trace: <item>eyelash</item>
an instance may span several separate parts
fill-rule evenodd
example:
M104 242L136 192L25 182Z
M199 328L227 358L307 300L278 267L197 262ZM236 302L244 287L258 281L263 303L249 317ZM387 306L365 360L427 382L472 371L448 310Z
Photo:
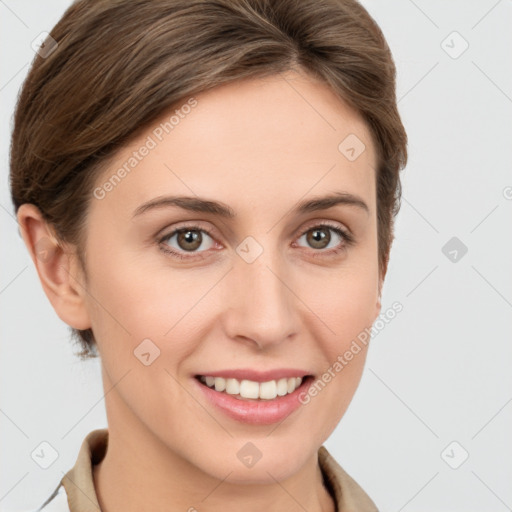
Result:
M319 228L327 228L335 232L343 240L340 246L336 249L324 250L312 250L318 254L313 254L313 257L323 257L327 254L329 256L335 256L354 244L355 242L354 236L338 227L327 223L323 223L311 227L301 233L299 237L300 238L309 232ZM204 259L201 253L189 253L192 255L185 256L181 253L170 248L162 243L171 238L180 231L199 231L205 233L213 239L214 238L211 232L207 229L194 225L187 225L176 229L158 239L159 249L166 254L182 260L188 259L188 260L197 258Z

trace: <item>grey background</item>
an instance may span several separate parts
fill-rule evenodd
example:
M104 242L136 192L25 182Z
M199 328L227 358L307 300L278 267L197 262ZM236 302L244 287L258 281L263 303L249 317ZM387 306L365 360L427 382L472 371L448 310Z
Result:
M512 265L511 223L512 217L512 2L508 0L466 1L363 0L363 4L383 29L397 63L399 108L409 136L410 161L403 174L403 199L383 297L383 312L395 301L403 303L403 311L373 338L363 378L351 406L326 445L340 464L357 480L383 511L421 510L452 511L486 510L499 512L512 509L512 371ZM42 2L0 0L0 155L2 178L0 202L1 247L0 302L0 394L0 509L16 511L38 507L49 495L65 472L73 465L84 436L93 429L107 427L99 362L82 363L74 356L66 325L61 322L43 293L36 271L18 232L8 191L8 147L14 101L33 57L31 43L43 30L48 32L71 2L54 0ZM49 442L60 455L47 470L40 468L30 456L43 440ZM453 236L467 247L467 253L453 262L441 250ZM451 469L460 459L465 449L470 457L457 469ZM464 42L452 32L457 31L470 46L455 59Z

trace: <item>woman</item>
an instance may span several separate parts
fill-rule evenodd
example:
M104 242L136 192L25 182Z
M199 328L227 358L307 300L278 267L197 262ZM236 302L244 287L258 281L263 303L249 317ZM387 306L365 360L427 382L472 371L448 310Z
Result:
M17 104L11 150L11 190L21 232L49 300L82 347L81 358L100 356L109 429L96 429L84 439L77 461L39 510L210 510L251 510L376 511L373 501L322 446L344 415L357 388L369 346L366 334L381 311L380 299L400 198L399 170L407 163L406 135L396 108L394 62L379 27L356 0L83 0L74 3L55 26L30 71Z

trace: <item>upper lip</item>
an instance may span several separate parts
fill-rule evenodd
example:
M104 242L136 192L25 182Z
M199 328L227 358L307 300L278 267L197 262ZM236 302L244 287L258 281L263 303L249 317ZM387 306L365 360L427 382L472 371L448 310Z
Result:
M246 369L230 369L215 371L211 371L207 370L203 373L198 373L197 375L217 377L232 378L239 380L245 380L243 379L259 382L265 382L273 380L278 380L282 378L301 377L305 377L312 374L306 370L295 368L284 368L261 371L248 368Z

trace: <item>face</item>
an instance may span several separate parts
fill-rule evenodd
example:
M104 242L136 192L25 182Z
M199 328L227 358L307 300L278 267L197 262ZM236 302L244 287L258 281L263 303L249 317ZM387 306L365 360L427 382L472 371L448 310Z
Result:
M206 473L222 480L229 471L233 482L262 482L290 476L313 456L341 420L359 383L368 347L359 342L360 350L349 359L345 356L360 333L371 326L380 310L375 183L375 151L365 122L324 85L292 72L282 76L234 83L199 94L185 106L169 112L119 152L97 182L88 220L86 252L88 283L84 303L100 351L106 388L117 385L106 397L110 427L151 435L164 449ZM328 204L310 203L328 196L345 199ZM252 468L241 462L258 453L262 456ZM180 196L188 198L177 201L163 200ZM303 380L294 392L297 377Z

